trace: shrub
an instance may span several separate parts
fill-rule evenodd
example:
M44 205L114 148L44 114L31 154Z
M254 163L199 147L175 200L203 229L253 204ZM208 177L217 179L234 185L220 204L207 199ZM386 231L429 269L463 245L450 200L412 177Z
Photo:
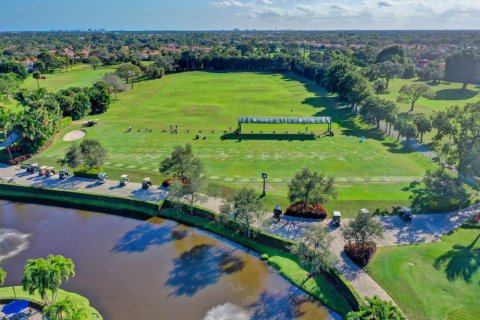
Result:
M166 187L166 188L170 187L173 182L175 179L173 177L169 177L171 178L168 178L162 181L162 187Z
M363 248L354 243L350 242L344 245L344 249L345 253L359 266L363 268L369 263L373 256L376 251L376 243L370 243L366 244Z
M261 260L263 261L267 261L269 259L269 255L264 253L265 254L261 254Z
M25 161L32 157L33 156L29 153L26 154L18 157L17 157L8 161L9 164L12 165L16 165Z
M84 167L74 170L73 174L77 177L80 177L93 179L97 179L99 173L103 172L103 168L102 167L98 168L93 168Z
M285 213L286 215L298 217L317 219L325 219L327 216L327 212L325 208L320 204L310 204L304 208L304 203L300 201L291 204L287 209Z

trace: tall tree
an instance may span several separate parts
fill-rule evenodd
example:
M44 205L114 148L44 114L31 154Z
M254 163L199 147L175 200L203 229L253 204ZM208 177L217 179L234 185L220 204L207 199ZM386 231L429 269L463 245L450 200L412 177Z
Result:
M83 162L88 168L96 167L98 168L102 166L106 159L107 155L107 151L97 140L91 139L86 139L80 144L80 148L82 156Z
M238 191L231 201L224 202L221 207L221 214L228 217L232 216L233 220L237 222L240 229L239 231L248 238L253 237L253 232L254 224L259 218L262 215L264 206L255 190L251 188L244 187Z
M82 165L83 163L83 157L82 152L78 145L74 142L69 148L66 153L64 158L58 161L60 163L64 165L66 164L72 168L76 168Z
M98 57L94 56L90 57L88 61L89 63L93 68L95 71L102 63L102 62Z
M379 130L381 121L385 120L389 117L391 113L396 113L398 109L394 102L374 96L369 96L363 103L360 112L361 117L364 122L368 124L373 124L377 126L375 127Z
M429 99L433 99L436 95L434 91L427 85L414 83L415 84L406 85L402 86L399 92L400 94L396 101L403 103L410 103L411 106L410 111L411 113L414 109L415 103L422 97Z
M368 244L374 242L375 238L379 238L383 237L384 232L384 228L380 221L374 217L373 213L368 212L366 213L360 213L345 226L341 230L342 235L346 242L355 243L359 248L363 249Z
M126 84L131 84L131 88L133 89L133 85L134 83L142 74L141 68L137 66L130 63L126 63L119 66L115 72L120 78L124 80Z
M324 204L331 198L337 198L337 192L335 186L335 181L333 177L327 177L322 174L310 171L308 168L302 168L299 172L295 174L288 186L288 196L290 201L293 202L300 201L302 205L302 210L304 210L311 204Z
M416 127L417 134L420 135L420 142L424 143L423 142L423 138L424 134L430 132L432 129L432 123L430 119L423 115L419 115L414 119L414 123Z
M59 255L51 255L46 259L41 258L37 259L28 259L25 267L22 282L24 290L31 294L33 294L37 292L47 305L56 301L58 290L64 281L68 281L70 277L76 276L74 270L75 266L72 260Z
M432 121L433 127L437 129L437 133L433 138L433 142L436 150L441 154L443 159L450 165L455 166L460 175L467 177L474 176L480 177L480 103L472 103L463 107L455 106L434 114Z
M372 298L366 298L367 304L362 305L359 311L352 311L347 314L345 320L372 320L376 319L387 320L406 320L399 309L391 302L382 300L376 296Z
M39 81L42 77L42 75L40 71L35 71L32 73L32 77L36 80L37 84L37 88L39 89L40 88Z
M0 107L3 107L9 103L10 99L16 91L18 91L20 87L21 83L18 77L13 73L0 73Z
M106 83L111 86L112 90L112 91L115 95L115 99L117 97L117 93L123 92L127 90L128 88L122 81L120 77L117 74L113 73L107 73L102 77L102 81Z
M172 152L170 156L166 157L160 164L159 170L161 173L168 174L183 181L188 180L189 175L195 175L199 174L204 171L203 165L199 157L194 154L191 144L186 144L184 147L180 146L176 146Z
M480 79L480 55L478 51L469 49L452 55L447 57L446 61L445 72L445 77L447 81L458 82L462 82L462 89L465 90L469 84L478 82Z

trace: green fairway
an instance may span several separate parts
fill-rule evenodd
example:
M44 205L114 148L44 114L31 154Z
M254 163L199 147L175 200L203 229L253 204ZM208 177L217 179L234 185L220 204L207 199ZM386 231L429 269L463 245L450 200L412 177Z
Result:
M366 270L394 299L409 319L455 320L480 319L480 302L477 298L480 294L480 271L480 257L479 228L467 226L456 230L450 235L442 237L442 242L437 243L392 247L381 247Z
M236 184L257 184L261 182L260 173L266 170L274 194L284 199L286 195L285 184L302 165L334 177L348 189L347 196L349 203L371 199L388 204L404 204L408 196L401 191L406 182L422 175L429 162L418 155L405 153L393 140L385 139L375 131L362 125L357 119L352 118L342 106L337 104L335 97L314 84L292 74L191 72L168 75L160 80L147 81L136 84L134 89L119 95L106 114L90 117L98 120L99 124L92 128L86 128L87 138L98 139L110 152L105 168L115 176L125 172L138 179L147 175L157 179L159 162L178 144L191 143L204 162L209 181L225 186ZM298 132L306 132L321 136L327 129L326 125L311 125L307 128L303 125L244 125L242 142L238 141L231 131L236 129L238 116L332 116L336 136L300 141ZM44 163L53 163L62 156L71 142L62 142L63 135L72 130L81 128L82 121L77 121L61 132L50 147L34 159ZM386 197L382 197L383 184L389 184ZM178 127L178 134L170 134L170 125ZM374 190L365 184L374 184L380 189ZM222 141L224 133L233 138ZM365 142L359 143L361 136L367 137ZM132 132L126 132L131 125ZM201 139L195 140L197 134Z
M72 69L68 68L68 71L57 72L52 74L44 74L46 79L39 80L40 87L46 88L50 91L55 91L71 87L88 87L96 82L101 81L103 74L114 72L116 68L108 66L104 67L99 67L95 71L89 64L79 64L72 67ZM37 89L37 81L30 75L25 82L23 86L28 89Z
M429 85L432 90L436 93L436 97L432 99L421 98L416 102L414 110L410 115L422 114L429 115L436 111L440 111L452 106L457 105L461 106L466 104L480 101L480 86L474 85L469 85L466 90L461 90L462 84L460 83L451 83L443 81L438 84L433 84L430 82L423 82L413 79L395 79L390 82L389 89L390 93L379 96L395 101L399 95L399 91L402 86L414 83L423 83ZM410 104L397 102L401 112L408 113L410 109Z

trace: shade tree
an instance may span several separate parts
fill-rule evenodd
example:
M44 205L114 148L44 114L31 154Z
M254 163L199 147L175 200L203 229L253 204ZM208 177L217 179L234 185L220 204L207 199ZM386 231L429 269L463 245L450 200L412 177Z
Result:
M436 95L434 91L427 85L423 84L414 83L409 85L404 85L399 91L399 95L396 101L403 103L409 103L411 107L409 111L412 112L414 109L415 103L421 98L433 99Z

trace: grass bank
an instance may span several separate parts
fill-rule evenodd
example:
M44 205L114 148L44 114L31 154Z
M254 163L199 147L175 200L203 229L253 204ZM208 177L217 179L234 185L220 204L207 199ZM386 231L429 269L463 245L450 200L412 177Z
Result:
M44 304L41 298L38 294L30 295L20 286L16 286L14 287L6 287L0 288L0 301L7 303L13 300L22 299L27 300L41 307ZM58 292L58 299L69 297L76 305L84 307L87 315L87 320L99 320L104 319L97 310L91 306L88 299L78 294L65 291L60 289ZM13 289L13 288L15 288L15 293Z

